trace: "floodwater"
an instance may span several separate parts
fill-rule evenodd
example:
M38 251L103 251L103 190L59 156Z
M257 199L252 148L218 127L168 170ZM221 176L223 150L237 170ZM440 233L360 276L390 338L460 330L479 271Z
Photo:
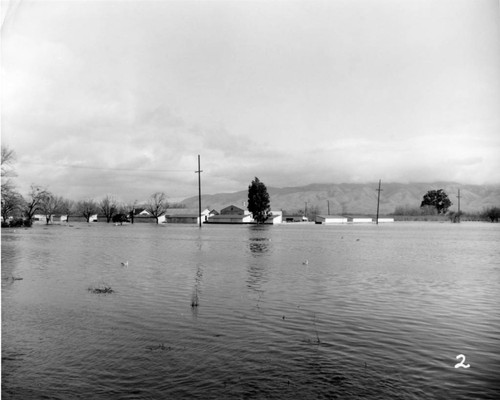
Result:
M500 224L478 223L436 223L428 222L379 225L341 225L287 224L276 226L198 226L139 224L123 226L101 223L75 223L68 226L36 226L30 229L2 229L2 399L331 399L425 399L497 399L500 392ZM112 288L113 293L94 293L92 289Z

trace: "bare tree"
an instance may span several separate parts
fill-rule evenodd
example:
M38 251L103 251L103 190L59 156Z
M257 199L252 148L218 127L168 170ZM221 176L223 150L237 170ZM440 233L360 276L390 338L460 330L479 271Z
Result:
M41 186L32 185L29 194L28 192L28 197L24 204L24 213L27 220L27 224L31 225L34 216L40 209L42 203L44 199L49 193L48 191L40 187Z
M69 222L69 218L76 213L76 205L74 201L69 199L63 199L63 202L62 202L60 211L62 214L66 214L67 217L66 222Z
M6 146L1 146L1 189L3 193L5 189L6 190L12 190L13 188L11 180L7 178L15 176L15 173L13 169L13 164L15 160L15 154L13 150Z
M91 199L87 199L89 200L79 201L77 204L77 210L86 220L88 224L90 221L90 217L95 214L96 214L98 210L98 206L96 202Z
M150 196L146 209L156 220L156 223L159 224L159 217L165 214L168 208L167 197L164 192L157 192Z
M53 215L60 212L64 202L64 199L49 192L47 192L40 203L40 211L45 215L46 219L46 223L47 225L51 222Z
M1 176L4 176L5 174L4 170L10 166L15 160L15 155L14 151L7 146L2 145L1 148Z
M1 215L4 222L7 222L10 216L15 216L21 212L24 204L24 200L20 193L13 190L2 190L1 195Z
M134 221L135 210L137 206L137 200L134 200L134 202L126 204L124 207L127 211L126 213L129 217L131 223L132 223L133 225Z
M106 217L107 223L109 223L114 215L117 213L117 207L118 209L117 203L114 197L109 195L106 195L106 196L99 204L100 209Z
M13 164L15 160L15 154L13 150L6 146L1 146L1 214L5 223L7 222L9 217L14 216L19 216L18 214L22 213L25 202L21 194L14 190L13 182L8 178L16 176L13 168Z

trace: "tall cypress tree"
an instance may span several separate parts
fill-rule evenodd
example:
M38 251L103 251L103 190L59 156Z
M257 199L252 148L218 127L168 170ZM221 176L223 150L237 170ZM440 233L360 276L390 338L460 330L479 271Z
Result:
M251 212L254 219L257 223L263 223L271 216L269 195L266 188L265 184L260 181L256 176L249 187L248 196L248 210Z

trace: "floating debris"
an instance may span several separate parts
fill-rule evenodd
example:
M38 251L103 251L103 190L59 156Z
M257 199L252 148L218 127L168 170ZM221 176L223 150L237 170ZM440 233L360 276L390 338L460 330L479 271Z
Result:
M121 262L121 265L125 267L128 267L129 263L128 260L124 262Z
M22 280L24 279L21 277L16 277L12 276L11 278L13 281Z
M172 350L172 347L168 346L168 347L163 344L163 343L156 346L146 346L146 350L147 349L151 351L158 350L164 351L167 350Z
M309 263L310 262L306 259L302 264L304 265L308 265Z
M317 337L316 343L319 345L321 343L318 332L316 326L316 314L314 314L314 318L313 322L314 328L316 335L316 339Z
M114 293L114 290L109 286L103 286L105 287L89 288L88 291L97 294L109 294Z
M198 299L198 295L197 292L195 292L192 297L191 307L194 308L198 307L199 303Z
M198 282L195 286L192 296L191 307L194 308L198 307L199 303L198 290Z

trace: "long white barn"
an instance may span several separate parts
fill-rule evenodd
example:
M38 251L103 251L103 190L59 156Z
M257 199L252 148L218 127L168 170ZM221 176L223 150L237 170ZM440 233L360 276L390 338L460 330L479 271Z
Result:
M326 215L317 215L315 219L315 223L318 224L344 224L348 223L348 218L340 216Z

